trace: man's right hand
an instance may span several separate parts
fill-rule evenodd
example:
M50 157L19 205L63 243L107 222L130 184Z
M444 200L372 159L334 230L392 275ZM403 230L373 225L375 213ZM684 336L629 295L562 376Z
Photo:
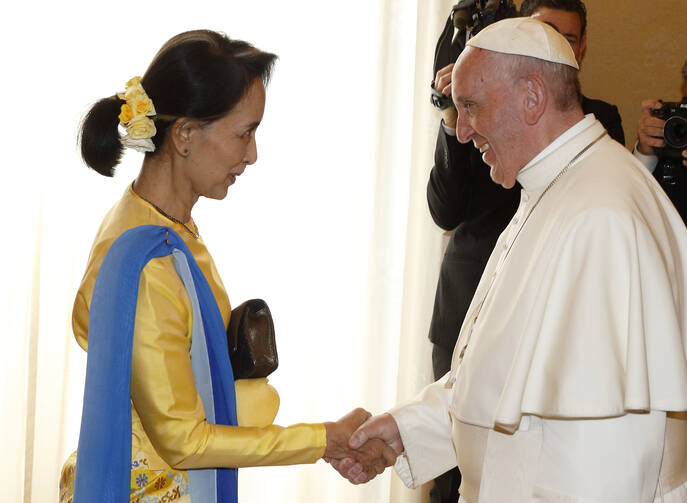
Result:
M360 428L366 425L372 414L363 409L359 408L354 410L336 422L325 423L327 442L323 458L342 474L346 476L340 468L342 463L348 470L355 465L355 476L347 477L351 482L358 483L367 482L383 472L386 467L393 465L399 452L379 438L370 438L369 441L357 442L357 447L351 447L350 437L354 434L360 432Z
M396 455L400 455L404 449L397 423L391 414L386 413L377 416L371 417L364 422L351 436L348 444L351 449L360 449L372 442L377 442L381 440L386 446L391 448ZM349 457L343 459L330 461L333 467L345 478L354 484L359 484L364 483L370 480L369 473L366 473L362 464Z
M454 64L452 63L437 71L434 81L434 88L445 95L450 97L451 95L452 72ZM455 107L449 107L441 111L445 125L451 128L456 128L457 114Z
M663 130L665 121L652 115L652 110L659 109L663 106L658 100L644 100L641 105L641 115L638 124L638 141L637 150L644 155L655 155L654 148L661 148L665 146L663 135Z

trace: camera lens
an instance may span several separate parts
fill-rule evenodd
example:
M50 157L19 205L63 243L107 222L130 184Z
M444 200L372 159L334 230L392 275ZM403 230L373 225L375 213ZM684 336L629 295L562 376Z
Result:
M673 116L667 120L664 126L664 138L667 146L678 149L683 149L687 148L687 119L679 116Z

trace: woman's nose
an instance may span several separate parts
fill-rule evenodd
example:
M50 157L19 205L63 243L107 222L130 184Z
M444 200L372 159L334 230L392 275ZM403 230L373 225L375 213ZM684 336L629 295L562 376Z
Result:
M255 136L253 135L247 149L246 156L246 164L250 165L256 162L257 158L257 148Z

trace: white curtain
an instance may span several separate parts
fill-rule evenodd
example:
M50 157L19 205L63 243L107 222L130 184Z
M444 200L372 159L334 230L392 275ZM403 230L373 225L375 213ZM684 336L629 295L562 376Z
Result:
M444 0L353 0L343 3L312 0L235 2L215 0L108 3L60 0L6 5L0 28L4 69L0 90L4 99L2 211L4 227L0 372L0 443L2 450L0 485L4 502L56 502L60 464L77 446L86 358L71 336L71 304L86 263L91 241L102 217L136 175L142 159L138 153L127 154L114 180L90 172L80 161L76 144L76 126L91 102L122 90L127 79L141 74L160 45L176 32L203 27L222 31L280 55L267 96L266 114L258 133L258 162L247 170L224 201L200 200L193 215L217 264L234 305L254 296L268 300L277 326L280 367L270 380L282 395L278 424L334 420L359 405L377 414L410 397L431 380L430 351L427 334L443 243L442 235L430 219L424 196L439 118L427 101L434 45L452 2ZM408 491L390 471L364 486L350 486L323 462L308 466L241 469L240 501L421 502L427 491Z

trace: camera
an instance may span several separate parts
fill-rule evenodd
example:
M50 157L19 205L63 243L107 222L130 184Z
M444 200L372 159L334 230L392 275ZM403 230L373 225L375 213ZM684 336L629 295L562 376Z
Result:
M659 157L677 158L681 159L683 150L687 149L687 96L684 96L681 102L663 102L659 100L662 104L662 108L653 110L652 114L657 117L666 121L664 128L664 139L667 146L661 149Z
M466 28L471 29L471 36L475 35L483 28L499 20L509 17L513 17L517 14L517 10L514 5L512 0L462 0L452 8L452 16L455 28L459 30Z
M656 149L659 160L657 168L657 177L663 186L674 186L678 184L680 178L679 173L682 163L682 151L687 149L687 96L684 96L681 102L662 102L662 107L652 111L652 115L657 117L666 121L664 127L663 135L666 147Z
M463 50L468 39L490 24L503 19L517 16L517 10L512 0L461 0L453 6L443 31L438 40L435 51L434 68L433 76L442 68L455 61ZM434 88L434 80L431 84L431 102L438 110L443 110L453 105L452 99Z

